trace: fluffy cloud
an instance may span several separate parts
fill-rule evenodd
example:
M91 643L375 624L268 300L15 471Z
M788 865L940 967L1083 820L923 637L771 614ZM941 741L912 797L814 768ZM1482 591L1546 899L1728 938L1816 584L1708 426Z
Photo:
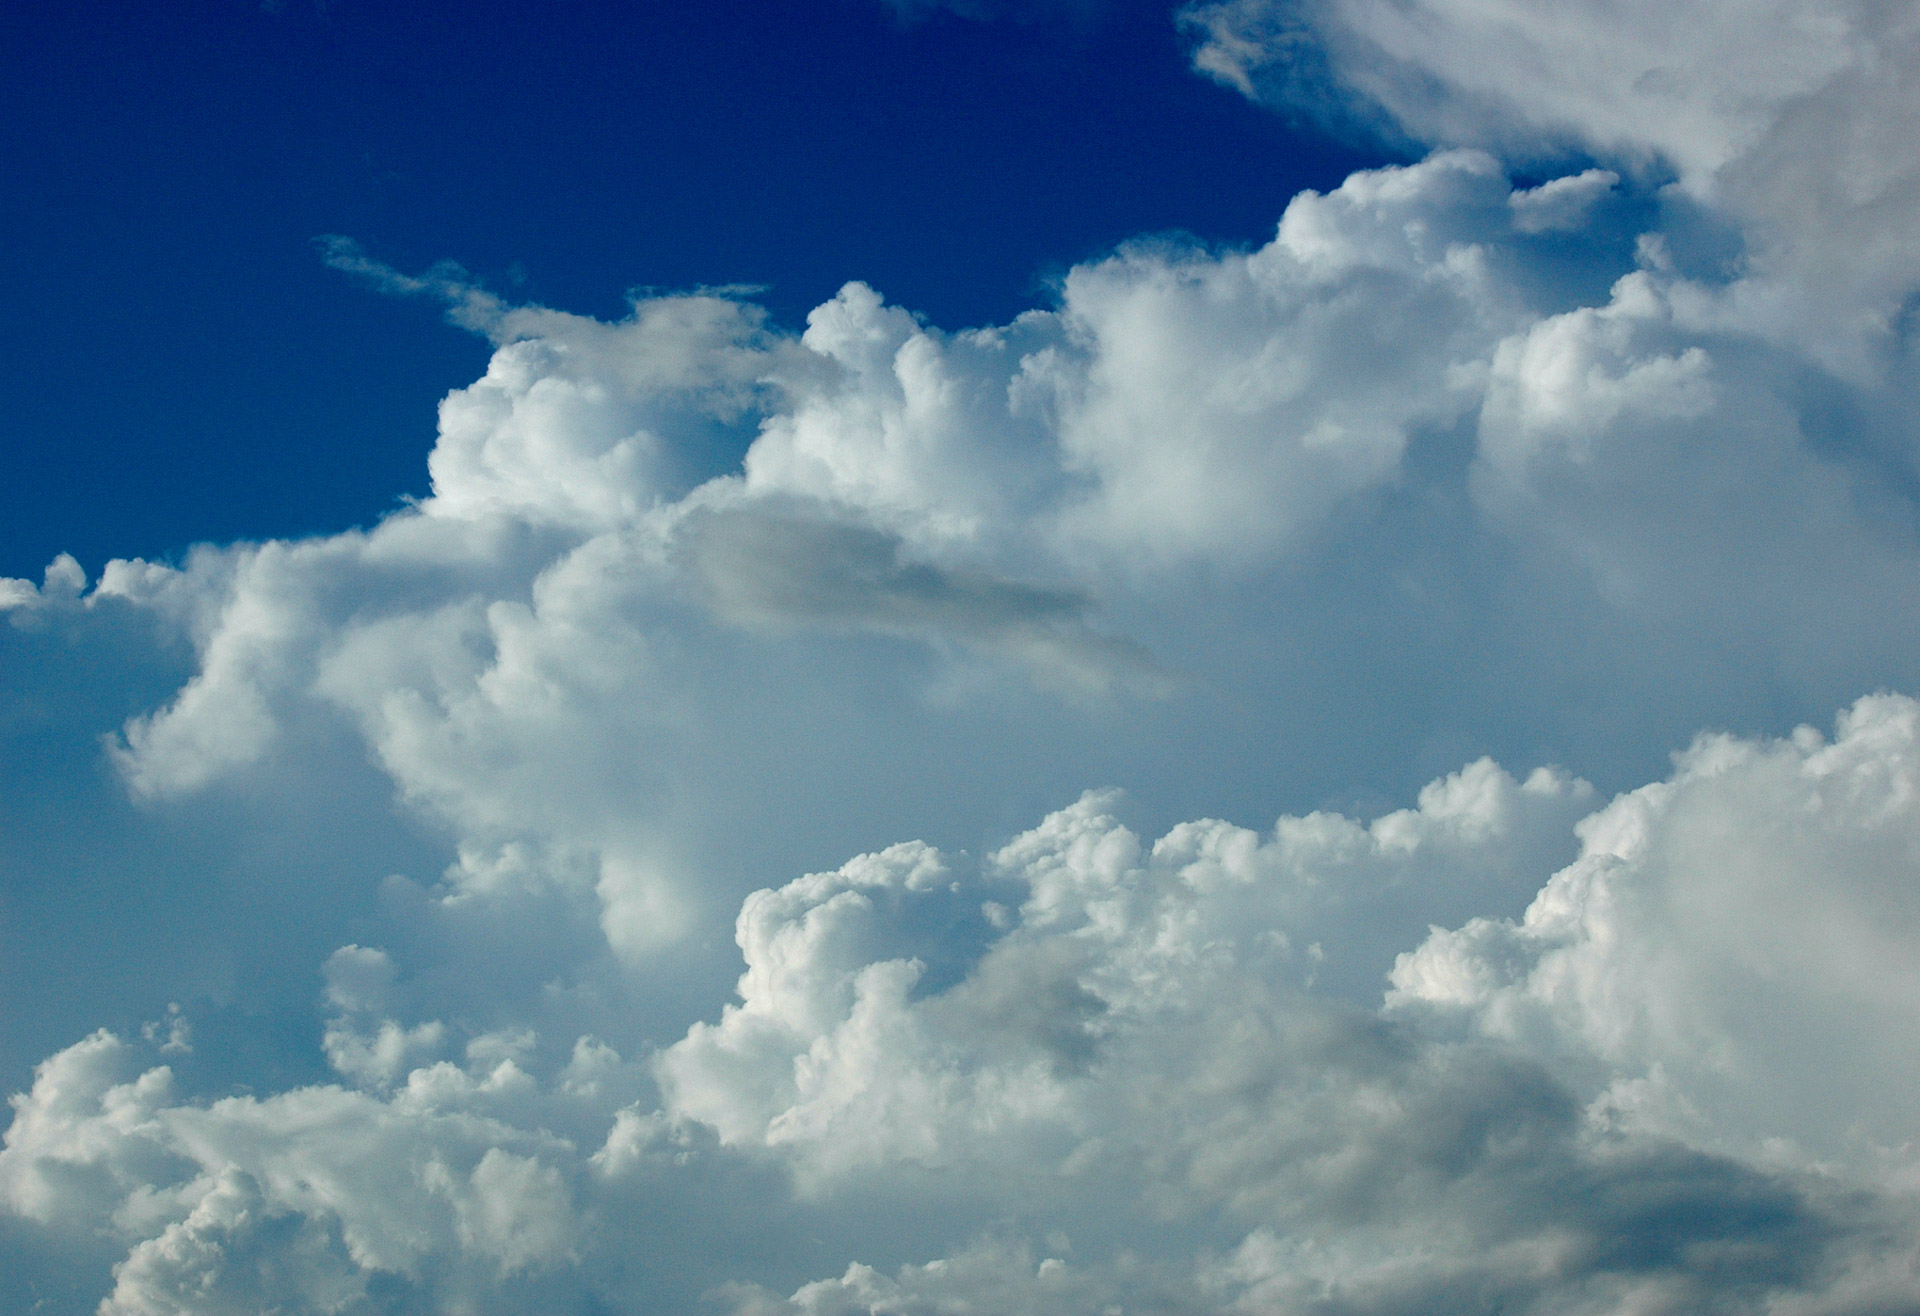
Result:
M1909 675L1914 549L1861 505L1899 493L1887 437L1833 441L1813 368L1774 343L1688 318L1695 284L1645 254L1593 302L1565 277L1567 246L1604 269L1616 177L1592 171L1516 192L1491 156L1455 150L1294 200L1270 244L1249 253L1142 244L1069 272L1058 305L1002 327L946 336L855 283L784 337L747 304L706 295L645 300L620 324L499 303L449 275L413 281L352 258L390 284L438 291L498 345L487 376L444 402L430 498L363 533L203 551L178 569L117 562L91 596L154 611L194 644L198 671L168 705L127 721L112 754L137 796L176 799L271 759L287 728L350 723L404 798L462 847L455 883L509 870L598 896L608 937L630 957L671 942L704 916L689 873L715 868L720 786L743 762L723 744L797 714L784 688L809 682L822 718L865 717L877 684L902 696L861 747L904 754L928 719L992 736L1011 699L1133 709L1143 728L1192 718L1151 708L1168 697L1225 720L1229 706L1365 699L1338 647L1396 636L1403 668L1459 671L1461 707L1518 699L1543 748L1570 743L1563 700L1538 675L1554 662L1554 635L1512 629L1518 616L1547 616L1620 675L1620 707L1655 708L1671 675L1661 644L1716 650L1760 640L1773 670L1717 677L1735 717L1792 687L1806 704ZM1222 617L1243 636L1358 624L1358 634L1315 640L1333 659L1318 675L1285 650L1228 658ZM1686 735L1678 706L1620 736ZM1074 712L1060 732L1090 746L1102 739ZM1485 736L1463 720L1425 733L1441 740ZM777 773L753 781L762 798L794 789ZM1836 628L1860 636L1844 653L1819 650ZM46 607L23 583L16 614Z
M525 1118L533 1082L509 1060L472 1074L445 1064L415 1069L389 1100L337 1087L299 1089L261 1100L239 1097L203 1105L179 1104L170 1068L134 1072L136 1050L103 1030L41 1065L31 1091L13 1097L15 1116L0 1157L0 1188L13 1211L65 1230L101 1230L132 1243L101 1310L116 1313L235 1311L275 1308L329 1312L366 1309L370 1282L393 1290L490 1288L521 1273L547 1270L570 1259L579 1230L567 1177L577 1162L568 1143Z
M1908 1021L1920 999L1912 948L1920 934L1916 859L1920 861L1919 709L1908 699L1879 695L1843 713L1831 743L1808 726L1788 740L1758 743L1721 735L1701 738L1680 760L1673 779L1623 796L1581 824L1582 855L1547 884L1520 920L1477 919L1434 935L1395 964L1390 1000L1398 1009L1458 1016L1479 1033L1524 1040L1533 1051L1562 1055L1569 1075L1607 1076L1601 1102L1620 1117L1752 1152L1790 1142L1806 1156L1869 1158L1912 1147L1912 1119L1899 1077L1920 1060Z
M1736 324L1793 341L1859 378L1886 364L1887 336L1905 339L1904 308L1920 272L1913 256L1920 156L1899 128L1920 106L1920 16L1910 3L1757 0L1753 3L1646 3L1641 0L1571 0L1546 6L1454 0L1226 0L1189 6L1183 20L1200 35L1197 66L1247 93L1343 115L1360 101L1362 120L1425 144L1478 145L1535 161L1589 152L1631 171L1674 178L1679 196L1708 208L1699 218L1675 215L1674 238L1693 243L1720 229L1699 251L1742 274L1728 289L1703 288L1697 312L1703 323Z
M1170 692L1190 654L1162 660L1101 617L1116 592L1152 599L1165 573L1199 561L1244 571L1308 540L1359 493L1392 480L1418 426L1448 424L1473 403L1471 360L1521 319L1474 245L1506 224L1506 184L1487 157L1462 155L1355 180L1334 196L1297 201L1272 245L1251 254L1139 249L1072 273L1059 311L1033 313L1005 329L941 336L857 284L815 312L798 340L770 335L752 307L707 296L650 300L620 325L498 305L458 283L441 290L499 345L486 377L445 401L431 498L364 533L202 552L180 569L116 563L95 592L170 616L195 645L199 670L168 706L128 722L112 753L135 794L163 800L201 789L262 759L285 726L346 713L407 799L483 853L526 841L557 879L599 888L615 943L639 951L684 927L673 871L685 862L663 822L717 702L741 697L711 680L711 652L727 632L904 637L1004 681L1003 668L1074 697ZM698 482L688 471L750 437L740 474Z
M1447 870L1486 871L1529 851L1528 830L1563 822L1580 786L1540 774L1523 786L1486 763L1430 788L1419 807L1360 825L1341 817L1286 818L1266 837L1215 822L1185 824L1147 847L1090 796L993 855L982 888L1012 882L1020 905L986 904L989 944L957 983L923 991L927 926L952 928L955 914L915 918L911 908L949 900L951 870L923 846L902 846L752 897L740 913L741 1002L659 1056L668 1109L714 1127L723 1144L774 1151L822 1204L898 1162L940 1170L948 1189L985 1178L1057 1237L981 1243L889 1275L862 1264L778 1298L759 1287L731 1291L742 1312L912 1312L971 1302L1008 1310L1104 1311L1119 1300L1181 1310L1383 1311L1500 1305L1530 1311L1853 1309L1914 1299L1913 1237L1892 1223L1910 1209L1912 1123L1882 1043L1910 1005L1854 948L1867 936L1910 952L1915 930L1898 921L1867 929L1841 912L1810 919L1837 887L1911 904L1914 703L1882 696L1850 711L1836 743L1715 740L1688 753L1671 779L1629 794L1577 824L1584 855L1549 881L1510 940L1546 942L1529 957L1481 922L1400 957L1384 1018L1309 985L1344 956L1369 961L1371 948L1308 940L1343 924L1341 905L1423 904L1452 889ZM1765 1042L1729 1087L1754 1099L1746 1112L1708 1110L1698 1123L1622 1116L1622 1094L1645 1094L1646 1041L1664 1015L1689 1016L1690 1028L1664 1037L1675 1102L1729 1054ZM1848 1200L1817 1144L1861 1136L1860 1110L1829 1099L1834 1075L1876 1103L1880 1153L1855 1164L1883 1201ZM1599 850L1664 851L1648 809L1679 819L1690 798L1736 817L1672 828L1705 850L1654 870ZM1498 997L1514 979L1548 997L1534 1012L1573 1014L1587 1069L1567 1063L1568 1042ZM1748 899L1729 833L1770 856L1767 900ZM1488 1044L1462 1039L1438 1008L1474 1009ZM1805 1029L1751 1009L1757 995L1791 1003ZM1143 1245L1126 1216L1157 1222L1157 1245ZM1574 898L1588 914L1577 934L1564 928ZM1723 1159L1735 1132L1754 1161ZM1643 921L1594 926L1620 908ZM1781 778L1807 779L1785 807Z
M170 1071L104 1031L43 1063L0 1150L0 1188L9 1209L58 1230L103 1230L127 1247L102 1311L473 1309L672 1309L700 1294L742 1314L994 1310L1390 1311L1493 1304L1524 1311L1864 1310L1914 1299L1912 1118L1893 1079L1912 1059L1886 1049L1908 1011L1919 705L1882 695L1847 712L1836 740L1702 740L1664 780L1600 807L1585 784L1543 770L1522 781L1483 761L1428 786L1417 805L1363 822L1329 813L1283 818L1266 834L1211 820L1183 823L1149 845L1117 819L1113 795L1087 795L976 863L907 842L749 896L740 909L738 1001L644 1059L658 1085L592 1038L545 1062L533 1035L466 1034L464 1066L443 1059L462 1027L388 1017L398 986L389 955L350 945L329 961L330 1051L347 1079L263 1097L184 1100ZM1569 828L1584 844L1517 922L1470 921L1395 957L1391 937L1539 874ZM675 1270L676 1239L713 1230L793 1237L759 1259L737 1243Z
M0 580L2 729L27 728L47 807L7 816L107 838L43 865L99 899L28 927L48 945L132 941L155 914L153 864L188 815L227 876L146 934L165 994L121 993L34 1070L0 1149L0 1205L47 1255L113 1250L85 1279L102 1312L729 1310L811 1316L949 1311L1900 1311L1917 1300L1911 1071L1920 709L1895 693L1854 703L1832 740L1791 726L1874 689L1920 689L1920 571L1906 301L1912 297L1911 22L1906 7L1475 6L1236 2L1193 9L1202 66L1258 95L1360 95L1434 154L1296 197L1257 249L1142 240L1068 271L1053 302L1006 325L949 334L854 282L788 333L736 294L645 297L617 322L504 303L451 266L407 277L336 241L327 259L393 293L434 296L495 348L486 375L443 402L429 495L362 532L198 549L176 564L53 562L42 581ZM257 1011L237 945L308 953ZM280 1036L269 1066L235 1037Z
M1820 6L1802 2L1668 6L1625 0L1557 4L1543 12L1508 3L1475 6L1437 0L1396 7L1367 0L1324 0L1289 6L1240 0L1190 9L1186 19L1207 38L1195 57L1200 67L1253 93L1262 74L1282 75L1287 54L1312 54L1311 37L1336 72L1423 139L1538 149L1559 134L1611 151L1660 151L1689 174L1710 175L1758 143L1783 109L1862 65L1873 37L1899 28L1897 5Z

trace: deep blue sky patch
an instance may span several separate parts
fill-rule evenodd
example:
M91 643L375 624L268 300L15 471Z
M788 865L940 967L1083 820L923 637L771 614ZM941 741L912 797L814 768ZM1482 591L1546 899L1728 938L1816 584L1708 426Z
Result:
M1049 298L1048 276L1131 235L1178 229L1215 243L1259 243L1297 189L1333 185L1360 161L1194 76L1166 5L1131 1L1017 21L979 22L940 12L911 23L877 0L751 4L287 3L267 7L220 1L182 5L14 6L0 22L0 177L13 200L0 213L11 270L0 340L11 402L0 425L9 474L0 526L0 575L31 576L63 550L94 572L111 556L176 554L191 542L309 533L373 520L404 494L422 494L437 398L480 372L485 345L434 325L430 307L388 304L319 265L312 239L341 233L403 270L454 259L508 297L617 317L628 289L747 283L789 325L854 277L946 328L1000 322Z

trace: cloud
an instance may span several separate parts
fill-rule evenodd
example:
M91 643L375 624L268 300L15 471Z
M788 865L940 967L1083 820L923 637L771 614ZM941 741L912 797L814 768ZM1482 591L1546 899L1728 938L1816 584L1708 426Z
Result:
M1328 96L1434 152L1296 197L1256 248L1143 239L1068 270L1049 304L1003 325L950 334L852 281L790 333L737 289L642 297L612 322L504 301L449 265L412 277L330 239L327 261L389 293L434 297L494 347L486 374L443 401L428 494L361 532L197 549L177 563L54 561L42 582L0 581L0 724L25 787L0 801L31 862L0 908L8 953L52 981L46 946L108 946L146 986L41 991L66 1032L18 1056L0 1204L103 1310L936 1312L1881 1311L1915 1305L1912 1119L1916 704L1920 604L1910 338L1909 31L1899 7L1704 9L1237 3L1191 9L1201 65L1257 96ZM1789 727L1869 692L1827 737Z
M1862 378L1885 366L1886 337L1904 338L1904 309L1920 275L1912 255L1920 157L1893 125L1911 120L1920 91L1919 29L1909 4L1853 3L1661 4L1606 0L1538 6L1429 0L1403 5L1376 0L1226 0L1188 6L1181 21L1199 36L1195 66L1248 94L1341 116L1353 114L1420 144L1493 148L1509 158L1556 161L1588 154L1644 177L1672 177L1678 192L1730 219L1737 238L1720 271L1698 311L1703 323L1733 324L1795 343L1833 367Z
M1514 317L1467 239L1506 224L1504 181L1488 158L1463 154L1352 182L1334 196L1296 201L1273 244L1255 253L1139 248L1070 274L1058 312L1036 312L1005 328L942 336L856 283L813 314L799 339L772 334L754 307L707 294L645 300L620 324L489 303L487 329L498 346L486 376L444 402L430 498L363 533L205 552L174 573L131 563L110 568L118 597L165 605L191 635L199 670L167 707L130 719L111 748L134 793L160 800L203 789L269 756L284 726L347 714L405 798L474 847L529 843L553 873L597 872L611 938L636 950L675 936L686 918L658 805L684 789L684 744L728 690L710 689L682 635L705 627L901 638L930 647L964 685L971 659L1007 664L1043 686L1101 700L1165 691L1189 655L1161 655L1103 618L1110 600L1158 595L1168 574L1198 561L1243 574L1314 539L1352 498L1392 480L1417 426L1449 423L1473 404L1459 369ZM692 472L730 443L747 445L740 473L700 480ZM373 272L409 292L451 280Z
M1397 1311L1494 1304L1529 1311L1866 1309L1915 1294L1912 1130L1887 1044L1904 1015L1915 741L1920 705L1880 695L1844 714L1835 741L1704 739L1664 779L1599 807L1583 782L1476 762L1371 823L1327 813L1282 818L1264 834L1200 819L1147 843L1116 818L1117 796L1088 794L976 863L907 842L748 896L736 922L744 971L734 1004L636 1062L587 1037L557 1055L534 1038L385 1014L397 1001L391 956L348 945L328 963L339 1083L207 1101L182 1097L171 1072L104 1030L43 1063L0 1149L0 1190L9 1209L62 1231L104 1230L126 1248L104 1311L435 1309L455 1300L477 1310L677 1309L698 1293L738 1313L934 1311L965 1303L1001 1310ZM1541 869L1550 836L1573 829L1585 848L1541 888L1524 920L1435 933L1395 959L1388 935L1490 896L1463 886ZM379 1037L432 1038L432 1050L376 1067L335 1039L377 1022ZM698 1264L673 1262L689 1233L719 1228Z
M134 1244L115 1270L115 1287L101 1309L113 1312L259 1310L259 1304L323 1311L350 1310L386 1277L389 1287L486 1285L565 1262L579 1231L569 1187L557 1162L570 1145L540 1128L503 1121L532 1085L509 1060L473 1077L446 1064L415 1069L390 1101L336 1087L305 1088L260 1100L241 1096L205 1105L176 1104L171 1070L160 1066L134 1073L134 1049L103 1030L41 1065L31 1091L13 1098L15 1117L0 1158L0 1189L15 1212L68 1229L105 1231Z
M1598 1058L1610 1080L1598 1101L1616 1116L1751 1153L1791 1143L1809 1157L1870 1157L1907 1143L1913 1132L1897 1076L1918 1060L1904 1025L1920 997L1910 949L1920 929L1912 862L1917 849L1914 761L1920 711L1910 699L1877 695L1843 713L1831 743L1809 726L1778 742L1706 736L1680 757L1674 778L1622 797L1581 824L1582 855L1554 876L1519 920L1478 919L1431 937L1396 963L1390 1000L1398 1008L1457 1016L1482 1033L1518 1038L1574 1067Z
M1593 206L1620 182L1619 175L1607 170L1589 169L1579 174L1554 179L1533 189L1513 192L1508 202L1515 214L1515 229L1524 234L1560 231L1576 231L1584 225Z
M742 893L691 876L764 862L720 855L730 792L842 810L846 800L799 803L776 749L764 777L740 782L740 739L795 744L863 719L858 753L907 756L930 735L994 736L1031 716L1059 717L1061 743L1102 744L1099 718L1140 728L1133 764L1173 735L1218 761L1217 781L1245 782L1262 738L1302 734L1317 707L1353 721L1426 670L1459 675L1420 738L1485 747L1489 716L1526 726L1533 757L1608 733L1643 756L1712 715L1741 720L1784 700L1811 713L1877 682L1920 682L1911 642L1915 545L1887 522L1909 500L1898 384L1848 385L1787 345L1701 316L1702 285L1614 231L1634 216L1617 175L1590 170L1517 192L1492 156L1455 149L1294 199L1269 243L1251 252L1141 243L1069 271L1056 304L1001 327L945 335L856 282L786 335L739 297L704 293L642 299L617 323L488 300L489 371L443 402L430 496L362 533L201 551L178 569L111 563L94 595L152 611L196 650L197 670L168 703L126 720L110 750L136 796L179 800L272 762L290 735L359 737L403 801L473 859L449 871L458 885L484 870L596 895L606 936L631 960L654 954ZM338 246L333 259L398 288L471 301L452 273L408 279ZM1552 674L1572 647L1610 675L1583 688L1608 709L1570 709ZM1406 736L1385 726L1368 760L1405 756ZM1709 655L1686 690L1665 654ZM1026 795L1083 788L1059 765ZM1765 656L1741 672L1719 658L1744 648ZM1064 693L1077 711L1039 713Z
M1697 4L1674 7L1620 0L1560 4L1544 15L1517 4L1474 6L1438 0L1397 7L1360 0L1320 0L1296 5L1230 0L1190 7L1183 20L1204 38L1195 60L1202 69L1254 93L1267 75L1286 76L1287 38L1317 46L1338 76L1423 140L1535 151L1571 138L1609 152L1662 153L1686 173L1707 177L1759 141L1784 106L1817 92L1863 62L1863 42L1892 27L1890 6L1818 6L1791 0L1740 7Z
M0 578L0 610L16 614L16 625L20 616L29 615L35 610L76 601L85 590L87 583L85 571L71 555L62 553L45 570L42 584L37 587L30 580L15 578Z
M1690 753L1670 780L1627 795L1577 825L1588 851L1540 892L1527 929L1594 887L1600 844L1662 848L1639 818L1649 799L1670 808L1701 789L1774 820L1753 843L1782 855L1769 868L1788 898L1758 903L1741 898L1735 853L1719 869L1677 862L1668 881L1691 888L1660 901L1626 897L1629 869L1586 907L1626 907L1659 924L1597 929L1574 954L1632 956L1615 971L1632 1013L1689 1012L1676 981L1700 982L1728 1005L1780 998L1840 1031L1774 1029L1771 1012L1737 1014L1775 1052L1804 1036L1809 1068L1847 1055L1873 1070L1845 1088L1884 1098L1880 1159L1859 1163L1888 1199L1873 1209L1832 1195L1830 1162L1778 1142L1797 1119L1818 1118L1828 1139L1859 1136L1859 1111L1825 1100L1772 1108L1747 1128L1746 1163L1686 1145L1724 1142L1740 1121L1637 1123L1619 1118L1613 1088L1591 1104L1555 1079L1564 1047L1485 996L1475 1002L1497 1047L1394 1026L1303 985L1348 947L1312 954L1342 903L1446 888L1435 869L1480 867L1519 842L1529 810L1549 817L1579 790L1561 780L1518 785L1486 764L1427 791L1420 807L1359 826L1344 818L1284 818L1268 838L1213 823L1185 824L1147 847L1091 796L1013 841L990 861L987 878L1014 881L1025 899L988 917L1008 925L953 987L916 992L927 963L895 938L916 921L893 910L942 899L949 872L923 847L900 847L754 897L741 912L741 1003L660 1055L667 1106L716 1127L724 1144L769 1147L793 1165L809 1195L824 1200L877 1164L940 1166L948 1181L987 1176L1034 1218L1060 1225L1054 1260L993 1242L889 1276L862 1265L775 1299L742 1293L740 1311L911 1311L969 1299L1016 1309L1101 1311L1119 1295L1180 1310L1386 1311L1500 1304L1526 1310L1603 1311L1634 1303L1693 1309L1844 1309L1848 1287L1912 1286L1908 1242L1870 1245L1910 1190L1911 1120L1881 1064L1889 1016L1861 1016L1858 992L1804 989L1766 948L1780 940L1900 1012L1897 985L1851 950L1862 930L1847 917L1806 917L1836 887L1911 888L1911 863L1892 840L1913 801L1904 781L1916 706L1885 697L1855 708L1797 805L1782 808L1772 762L1810 748L1721 738ZM1117 1223L1089 1207L1113 1192L1159 1223L1163 1250L1105 1256L1091 1240ZM1435 964L1459 939L1440 934L1396 966L1388 1017L1410 1020L1411 982L1470 979L1459 965ZM1806 1072L1745 1070L1731 1089L1763 1100L1830 1090ZM1199 1221L1240 1240L1201 1263L1172 1244ZM1661 1054L1717 1065L1727 1045L1694 1031ZM1643 1053L1601 1049L1601 1073L1641 1074ZM1596 974L1544 962L1528 981L1574 986ZM1721 945L1769 966L1765 977L1728 976ZM1516 951L1491 951L1481 978L1515 974ZM1617 1042L1617 1010L1589 1029ZM1700 829L1708 847L1739 826ZM1911 944L1899 925L1884 944Z

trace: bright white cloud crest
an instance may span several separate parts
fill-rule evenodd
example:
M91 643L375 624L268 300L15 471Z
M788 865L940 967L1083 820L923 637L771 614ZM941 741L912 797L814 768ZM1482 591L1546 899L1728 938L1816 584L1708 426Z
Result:
M0 1149L7 1222L92 1266L101 1313L720 1310L790 1316L939 1312L1901 1312L1920 1303L1911 1076L1920 1062L1920 706L1920 570L1912 421L1912 6L1405 5L1239 1L1190 10L1201 67L1258 95L1359 94L1435 153L1296 198L1256 251L1142 241L1068 272L1051 309L948 334L852 282L792 334L731 294L645 298L619 323L503 303L449 270L409 279L337 242L328 259L396 291L438 294L496 349L486 375L442 403L431 496L361 532L197 550L178 566L115 561L92 587L70 557L0 591L21 643L111 644L191 668L170 699L86 728L148 818L213 800L269 812L377 777L449 862L436 881L391 877L311 966L320 1000L304 1077L196 1086L187 1023L98 1030L41 1063ZM1847 704L1834 733L1763 734ZM1275 816L1266 832L1196 815Z

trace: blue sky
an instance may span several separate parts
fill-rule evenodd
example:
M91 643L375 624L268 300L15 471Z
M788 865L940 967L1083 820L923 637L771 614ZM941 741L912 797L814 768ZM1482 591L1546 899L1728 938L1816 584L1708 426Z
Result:
M1912 1073L1920 1061L1920 462L1913 307L1920 304L1920 12L1867 0L1272 0L428 8L285 4L74 8L2 18L12 296L0 613L0 1307L73 1314L716 1313L725 1316L907 1316L920 1313L1895 1313L1920 1307Z
M408 269L452 259L515 296L593 314L619 315L627 288L749 284L789 324L857 275L950 328L1003 321L1044 299L1049 276L1127 237L1179 228L1221 243L1260 241L1295 190L1332 184L1378 153L1302 133L1187 71L1182 40L1159 4L1115 4L987 24L936 13L911 23L875 0L818 5L347 6L304 4L22 8L6 17L9 188L33 203L6 208L4 240L16 256L5 350L20 397L4 436L16 456L0 569L24 576L65 550L96 569L113 555L176 555L193 541L318 532L371 521L403 494L422 494L434 403L485 365L482 345L435 328L428 312L378 301L320 266L312 239L342 233Z

